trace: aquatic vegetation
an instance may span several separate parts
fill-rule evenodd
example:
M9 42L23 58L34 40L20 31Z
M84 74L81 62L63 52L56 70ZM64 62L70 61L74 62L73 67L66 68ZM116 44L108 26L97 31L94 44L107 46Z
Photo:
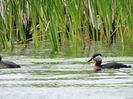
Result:
M13 49L17 45L23 45L26 47L29 41L32 41L33 47L38 48L43 45L46 47L48 41L49 43L49 47L56 51L61 50L65 47L71 46L75 53L79 52L79 50L83 48L87 45L89 45L92 40L95 41L100 40L100 42L105 41L109 44L116 40L120 40L122 44L133 39L132 30L133 32L133 15L132 11L133 5L133 1L129 0L73 0L55 0L57 1L51 0L1 0L0 5L0 42L1 48L9 48Z

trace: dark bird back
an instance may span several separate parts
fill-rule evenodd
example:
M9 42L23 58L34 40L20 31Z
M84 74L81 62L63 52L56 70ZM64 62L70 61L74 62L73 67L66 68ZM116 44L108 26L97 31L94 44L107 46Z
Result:
M119 63L114 62L112 63L102 64L101 67L102 69L106 69L106 68L110 69L114 69L125 68L131 68L131 66L126 65Z
M0 69L9 68L20 68L20 65L17 65L16 63L8 61L2 61L2 57L0 55Z

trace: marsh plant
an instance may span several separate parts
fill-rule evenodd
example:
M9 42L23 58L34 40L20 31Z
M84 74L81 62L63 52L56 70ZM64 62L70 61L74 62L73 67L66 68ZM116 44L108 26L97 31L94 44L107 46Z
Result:
M26 47L31 41L35 48L39 48L43 44L45 48L49 42L49 47L56 51L61 50L62 47L66 47L70 46L77 51L79 49L89 45L91 41L99 41L103 42L105 41L109 44L117 40L118 40L122 43L129 41L133 39L133 0L1 0L0 3L0 44L1 48L13 48L17 46L22 45Z

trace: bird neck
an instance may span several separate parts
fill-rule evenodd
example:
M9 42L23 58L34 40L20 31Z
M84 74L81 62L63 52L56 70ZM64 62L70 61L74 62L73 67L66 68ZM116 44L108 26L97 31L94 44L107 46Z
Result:
M102 61L96 61L95 65L99 67L101 67L101 65Z
M93 69L96 73L97 72L101 70L101 65L102 61L96 61L96 62L93 67Z

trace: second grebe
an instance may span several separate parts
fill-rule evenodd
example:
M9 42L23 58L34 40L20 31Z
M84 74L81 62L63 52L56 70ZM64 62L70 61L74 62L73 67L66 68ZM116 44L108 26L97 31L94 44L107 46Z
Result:
M93 59L95 62L95 63L93 67L94 71L100 71L102 69L113 69L126 68L131 68L131 66L126 65L119 63L114 62L105 64L101 64L102 62L102 57L101 56L103 55L99 54L94 54L90 60L88 62L92 61Z
M0 55L0 69L9 68L20 68L20 66L13 62L7 61L2 61L2 57Z

